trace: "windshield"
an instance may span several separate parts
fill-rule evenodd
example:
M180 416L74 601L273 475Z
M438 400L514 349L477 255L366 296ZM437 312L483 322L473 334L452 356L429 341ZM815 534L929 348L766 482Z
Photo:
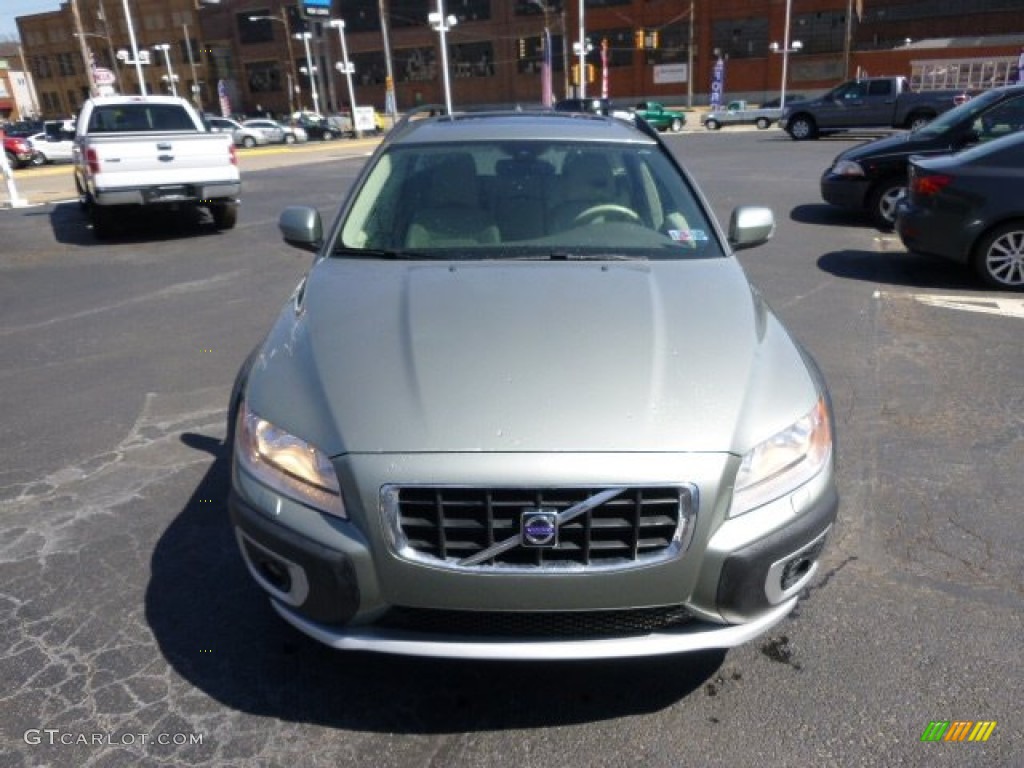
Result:
M355 196L332 250L335 255L437 258L615 258L670 259L720 256L724 254L695 191L659 147L649 144L587 144L526 140L461 144L395 146L380 156Z
M994 102L1004 97L999 91L988 91L956 107L941 114L918 130L916 134L923 138L928 138L940 136L953 127L963 123L973 121L979 114L987 109Z

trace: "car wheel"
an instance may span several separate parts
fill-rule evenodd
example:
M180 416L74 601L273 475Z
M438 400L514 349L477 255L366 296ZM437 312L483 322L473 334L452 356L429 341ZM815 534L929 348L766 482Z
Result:
M209 210L213 220L214 226L219 230L231 229L235 227L237 220L238 206L238 202L227 202L223 203L214 203L209 206Z
M721 127L720 123L716 120L712 119L707 120L705 125L708 130L719 130Z
M767 118L762 117L757 119L755 124L758 129L762 130L766 129L770 127L771 123Z
M329 130L323 132L323 140L328 141L334 140L335 136L333 132Z
M906 180L902 178L890 178L879 183L873 190L869 196L868 202L870 215L875 225L882 230L891 230L895 224L898 204L905 198L907 193Z
M669 126L669 130L674 133L681 132L684 124L682 119L678 118L673 118Z
M290 145L296 143L296 139L294 135L290 134L287 134L284 139L284 144Z
M972 265L979 276L990 287L1000 289L1024 290L1024 219L1005 224L993 230L980 240L974 251Z
M251 148L256 145L256 141L252 136L247 136L243 138L242 144L246 148Z
M794 118L790 121L788 131L791 137L795 140L809 140L817 138L817 127L812 118L805 115L801 115Z
M37 151L33 153L30 162L31 166L40 166L44 165L48 162L46 156L41 152Z
M16 156L12 152L5 151L5 153L8 165L12 170L18 169L21 166Z

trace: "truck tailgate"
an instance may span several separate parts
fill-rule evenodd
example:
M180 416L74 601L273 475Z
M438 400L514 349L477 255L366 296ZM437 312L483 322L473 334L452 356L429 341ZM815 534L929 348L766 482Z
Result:
M93 136L87 140L84 149L94 183L98 189L126 188L170 184L195 183L198 178L207 183L238 180L239 173L231 137L227 135L201 133L197 134L162 134L148 137L144 134L129 136Z

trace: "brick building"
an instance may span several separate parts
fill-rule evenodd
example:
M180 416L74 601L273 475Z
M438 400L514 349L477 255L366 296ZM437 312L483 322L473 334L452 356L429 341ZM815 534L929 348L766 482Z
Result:
M713 67L720 55L725 64L725 94L759 101L779 94L784 56L772 53L772 43L784 45L787 0L585 0L584 24L595 81L585 84L589 95L601 94L604 72L611 99L625 101L651 97L674 104L707 104ZM342 54L338 31L323 23L306 23L290 0L129 0L139 49L168 43L180 93L191 94L208 110L219 110L218 83L233 111L286 113L297 108L311 108L314 81L321 111L336 110L348 102L345 79L334 69ZM1015 57L1024 43L1024 11L1019 0L790 0L789 40L802 42L801 51L788 55L788 90L812 94L858 73L909 75L920 62ZM541 100L544 29L550 31L554 93L558 98L575 89L571 81L580 21L578 3L567 0L446 0L445 12L458 19L447 33L453 104L464 105L536 104ZM334 0L335 15L343 18L357 101L383 110L389 62L399 110L443 101L438 35L428 23L427 13L436 9L436 0ZM57 11L17 19L44 114L53 116L73 113L90 90L70 2ZM121 3L116 0L77 0L84 38L97 63L115 72L121 91L137 92L137 67L118 61L116 51L131 48ZM141 67L149 92L168 91L164 54L153 51L150 64ZM385 55L380 9L387 9L390 58ZM295 33L309 31L309 40L293 39Z

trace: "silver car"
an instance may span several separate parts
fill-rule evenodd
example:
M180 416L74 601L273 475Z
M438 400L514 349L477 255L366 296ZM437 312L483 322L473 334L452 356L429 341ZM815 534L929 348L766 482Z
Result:
M749 283L733 251L765 243L775 228L770 209L740 206L723 232L693 181L650 127L592 114L523 112L408 117L392 130L363 169L334 223L325 228L315 208L288 207L279 221L286 242L317 252L313 265L239 374L231 399L229 433L234 448L230 514L246 568L286 622L332 647L399 654L486 659L573 659L631 657L731 647L750 640L784 619L812 579L838 509L831 406L823 376Z
M220 117L207 117L206 121L211 132L231 133L234 145L248 148L268 144L269 140L261 131L246 127L232 119Z
M306 141L308 137L305 131L300 127L270 119L254 118L242 122L242 127L262 133L269 143L277 143L292 144Z

